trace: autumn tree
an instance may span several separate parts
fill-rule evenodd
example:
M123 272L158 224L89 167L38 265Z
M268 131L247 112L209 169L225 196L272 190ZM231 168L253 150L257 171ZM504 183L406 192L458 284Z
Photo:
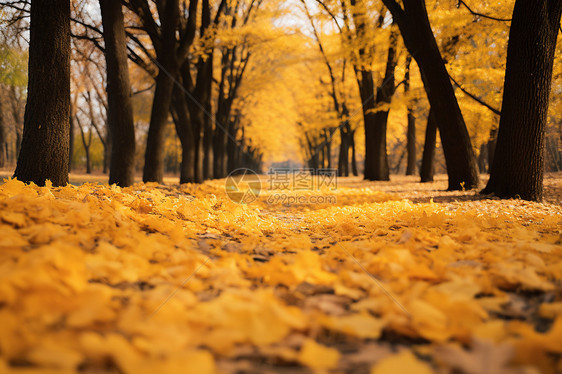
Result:
M340 147L338 161L338 173L343 176L348 176L352 172L355 176L358 173L356 163L355 140L354 142L355 132L351 125L350 118L349 99L345 89L347 62L347 57L343 56L343 62L337 67L341 68L341 73L336 73L336 64L329 59L325 44L321 38L321 31L315 24L315 20L308 7L305 1L301 0L306 15L308 19L323 62L328 72L329 83L328 81L330 96L333 103L333 109L337 115L339 122L338 127L340 138ZM320 142L312 156L317 157L317 153L322 150L325 142ZM342 28L338 26L340 37L344 37ZM331 138L334 133L330 130L326 138ZM351 161L348 155L351 149Z
M413 113L412 105L409 101L407 111L408 112L407 117L408 122L407 129L407 162L406 175L414 175L416 170L416 118ZM410 89L410 78L411 56L406 57L406 68L404 80L404 93L407 95Z
M436 147L437 125L433 110L430 108L428 115L425 134L425 138L421 164L420 171L420 177L422 183L428 182L432 182L434 179L434 163Z
M144 0L132 0L129 7L135 11L150 39L157 56L156 60L158 69L150 122L148 133L143 174L143 182L163 182L164 154L163 150L165 129L168 119L175 77L179 68L177 57L177 46L176 35L179 18L179 0L172 0L158 3L157 10L159 23L156 22L148 1Z
M402 6L394 0L383 0L399 27L405 44L409 52L416 61L420 69L425 88L439 128L446 160L449 179L448 190L454 190L477 187L479 180L477 163L468 132L451 83L428 18L425 0L404 0Z
M381 84L377 89L375 99L375 114L372 129L366 131L366 149L365 172L365 179L370 180L390 180L390 175L387 151L387 126L389 110L389 106L395 91L395 77L394 77L397 61L396 55L397 51L397 40L398 36L395 30L392 30L389 35L389 45L387 55L384 78ZM367 143L372 143L368 148ZM367 152L371 148L371 152Z
M109 176L109 184L115 183L121 186L128 186L134 183L135 139L132 106L130 97L131 93L127 60L127 43L121 2L110 0L100 0L101 13L102 17L107 72L108 120L109 131L111 138L111 156Z
M504 91L498 138L489 181L482 193L493 193L501 197L520 197L527 200L541 201L543 188L545 133L555 49L562 11L562 0L542 0L538 2L527 0L517 0L514 8L508 46Z
M34 0L31 5L31 25L30 30L28 98L25 113L22 146L14 176L23 181L44 185L47 179L57 186L68 183L70 91L70 2L66 0Z
M225 6L225 19L222 34L229 39L235 39L223 43L220 47L220 68L219 72L215 116L215 129L213 141L213 177L218 178L226 177L227 173L233 170L233 162L228 160L234 160L237 146L236 141L236 133L239 122L232 109L247 68L252 52L252 47L250 43L247 29L250 22L262 4L262 1L252 1L248 3L241 1Z

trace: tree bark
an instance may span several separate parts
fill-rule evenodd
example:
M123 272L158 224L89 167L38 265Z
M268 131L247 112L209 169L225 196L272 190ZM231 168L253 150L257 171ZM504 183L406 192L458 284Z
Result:
M432 182L434 179L434 162L435 156L436 140L437 126L433 110L430 108L428 116L425 136L425 140L421 166L420 171L421 183Z
M356 156L355 137L355 131L354 129L351 133L350 138L350 145L352 154L351 159L351 165L352 173L354 176L358 176L358 172L357 165Z
M182 146L182 159L180 167L180 184L187 183L195 183L195 156L196 151L194 135L191 121L189 116L189 112L186 103L186 99L184 93L179 87L175 87L173 93L173 117L176 128L176 130Z
M28 96L24 119L23 139L14 177L25 182L33 182L38 185L44 186L47 179L55 186L62 186L68 184L69 138L70 95L70 0L34 0L31 5L31 24L30 28Z
M415 175L416 171L416 136L415 117L413 114L412 103L408 101L407 116L408 121L407 130L407 162L406 175ZM410 74L411 56L407 56L406 67L404 82L404 91L407 96L410 88Z
M374 179L373 167L374 152L373 143L375 120L375 114L374 112L375 104L374 83L371 71L363 70L357 73L358 79L358 83L362 105L362 110L364 122L365 142L364 178L364 179L369 180Z
M239 128L240 122L240 113L237 111L234 116L234 118L229 124L229 132L232 136L227 139L226 154L227 152L227 171L226 169L227 174L231 172L237 168L236 152L239 147L238 143L235 141L237 133Z
M162 47L157 59L159 63L159 71L156 81L156 85L153 102L145 154L145 162L143 172L143 182L155 182L162 183L164 172L164 149L165 133L172 97L172 92L174 84L174 79L177 74L178 69L176 55L176 28L179 16L179 4L178 0L168 0L165 5L164 17L161 21L162 26L161 37Z
M107 112L111 149L109 173L109 183L124 187L132 185L134 181L135 147L135 140L133 114L128 66L127 61L127 43L125 34L124 21L121 2L113 0L100 0L103 29L107 75L108 113Z
M340 147L338 163L338 176L349 176L349 150L350 146L349 141L349 123L346 118L344 125L340 127Z
M449 181L448 190L470 189L478 187L479 179L477 162L467 129L443 60L430 25L424 0L403 0L404 9L394 0L382 0L389 9L394 19L398 24L406 47L418 65L430 104L434 112L435 118L439 128L445 156Z
M328 130L324 129L324 135L326 144L325 145L325 149L327 164L327 168L330 169L332 168L332 162L331 157L332 159L331 145L331 141L330 130Z
M487 144L482 144L480 148L480 152L478 158L478 163L480 174L487 173L488 169L488 163L487 165L488 156L488 152Z
M562 13L562 0L517 0L514 8L508 46L503 100L496 149L488 183L482 192L488 194L493 193L501 198L519 197L526 200L542 201L543 190L545 132L556 42Z
M489 139L487 144L488 162L488 173L490 173L491 166L493 165L494 156L496 148L497 140L497 134L498 130L497 128L493 128L490 133L490 139Z
M369 154L370 160L366 162L365 179L372 180L389 181L390 177L386 144L386 137L389 108L381 110L378 110L374 115L372 126L369 132L369 147L373 147ZM384 79L377 91L375 103L375 107L382 105L389 105L395 92L395 85L394 74L397 61L396 56L397 39L398 39L397 31L393 29L390 34L390 38Z

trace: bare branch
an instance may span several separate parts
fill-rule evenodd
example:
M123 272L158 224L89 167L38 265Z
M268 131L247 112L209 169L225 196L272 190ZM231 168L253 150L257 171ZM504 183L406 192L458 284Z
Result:
M458 8L459 8L461 4L472 14L475 16L484 18L497 21L504 22L510 22L511 18L508 19L495 17L487 15L474 11L462 0L458 0L457 7Z
M480 104L484 106L494 113L495 114L499 116L501 115L501 112L497 109L488 104L473 94L469 92L465 89L449 74L449 76L451 80L455 85L457 87L464 93L471 98Z

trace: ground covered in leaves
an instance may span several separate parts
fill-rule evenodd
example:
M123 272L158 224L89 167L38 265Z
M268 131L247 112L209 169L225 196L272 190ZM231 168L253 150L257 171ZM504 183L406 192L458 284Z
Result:
M391 183L366 183L357 178L341 179L338 188L298 192L308 197L329 196L338 202L286 205L267 198L279 194L297 194L293 191L262 190L257 202L239 206L226 197L223 180L198 185L162 186L139 184L127 189L94 184L60 188L28 186L11 179L0 185L0 373L330 373L562 373L562 208L560 204L560 175L547 178L547 204L510 200L483 199L474 192L442 192L445 180L423 186L406 177Z

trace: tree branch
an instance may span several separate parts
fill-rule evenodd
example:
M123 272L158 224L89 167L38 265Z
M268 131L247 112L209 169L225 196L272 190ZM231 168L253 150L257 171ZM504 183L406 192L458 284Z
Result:
M457 87L464 93L471 98L480 104L484 106L494 113L495 114L499 116L501 115L501 112L497 109L488 104L473 94L469 92L465 89L449 74L449 76L452 81L455 85Z
M458 0L457 7L458 8L459 8L461 4L472 14L475 16L484 18L497 21L504 22L510 22L511 18L508 19L495 17L487 15L474 11L462 0Z

